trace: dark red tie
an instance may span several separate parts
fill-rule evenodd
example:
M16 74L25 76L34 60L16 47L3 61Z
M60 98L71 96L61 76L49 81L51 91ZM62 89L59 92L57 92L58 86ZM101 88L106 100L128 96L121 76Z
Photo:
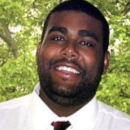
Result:
M57 121L59 122L53 122L52 125L54 126L54 130L64 130L68 127L70 126L70 122L68 121L65 122L61 121Z

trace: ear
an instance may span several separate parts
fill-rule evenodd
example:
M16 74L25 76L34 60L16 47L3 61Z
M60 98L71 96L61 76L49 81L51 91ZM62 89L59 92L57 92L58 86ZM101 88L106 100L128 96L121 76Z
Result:
M37 46L36 57L36 61L38 64L38 57L40 53L42 43L41 45L41 42L39 42Z
M107 51L104 56L104 65L103 74L105 74L107 70L109 65L110 55L109 51Z

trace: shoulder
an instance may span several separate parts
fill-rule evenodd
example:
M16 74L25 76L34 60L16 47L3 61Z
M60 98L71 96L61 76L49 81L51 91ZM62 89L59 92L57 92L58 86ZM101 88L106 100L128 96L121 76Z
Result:
M23 96L15 99L0 103L0 130L4 128L4 129L8 130L9 128L10 130L17 129L18 127L17 123L18 124L23 120L21 119L26 119L26 116L28 112L28 107L30 103L31 98L31 94L25 96Z
M130 115L127 114L108 105L103 103L99 101L98 100L99 114L98 116L102 117L103 121L104 122L108 122L106 123L111 124L111 127L115 127L117 126L121 128L122 127L125 125L125 127L130 127Z
M130 119L130 115L129 115L125 113L110 106L100 101L98 101L98 105L101 112L105 113L112 116L116 118L117 117L121 117L124 118L122 117L126 118L125 117L129 119Z
M21 106L25 106L28 102L30 99L30 95L32 94L27 94L29 95L24 96L14 99L0 103L0 111L3 109L14 109Z

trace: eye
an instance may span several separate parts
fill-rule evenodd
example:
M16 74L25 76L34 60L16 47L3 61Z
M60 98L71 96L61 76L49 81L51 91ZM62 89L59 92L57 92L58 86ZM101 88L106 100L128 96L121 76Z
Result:
M55 36L51 38L51 40L58 41L64 41L65 40L64 37L59 36Z
M84 46L93 47L94 46L91 42L87 41L81 41L78 43Z

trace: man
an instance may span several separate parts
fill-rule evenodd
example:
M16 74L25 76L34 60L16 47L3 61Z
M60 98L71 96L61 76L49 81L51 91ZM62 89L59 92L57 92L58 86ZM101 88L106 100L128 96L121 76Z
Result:
M70 123L66 129L70 130L130 130L130 117L122 112L118 111L111 107L104 104L96 99L95 94L99 84L102 74L105 74L109 64L109 52L107 51L109 42L109 27L107 21L98 9L89 3L85 1L79 0L72 0L61 3L57 6L50 12L45 21L41 41L38 46L36 55L37 59L38 71L40 83L35 88L33 93L29 95L16 99L7 102L1 103L0 108L0 130L53 130L55 126L55 122L60 121L64 121L66 125L68 120Z

